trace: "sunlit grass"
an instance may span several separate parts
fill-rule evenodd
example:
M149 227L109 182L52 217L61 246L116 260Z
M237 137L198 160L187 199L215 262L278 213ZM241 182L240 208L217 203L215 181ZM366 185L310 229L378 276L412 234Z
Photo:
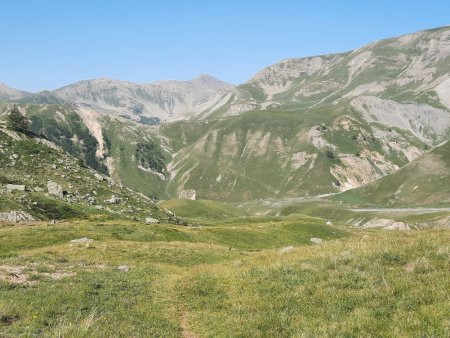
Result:
M93 219L48 225L1 227L0 235L0 336L74 336L78 337L145 336L173 337L194 334L201 337L298 336L412 336L417 335L444 336L449 328L450 251L447 231L380 232L344 231L340 228L327 226L322 218L296 216L230 219L210 226L188 227L169 225L147 225L131 221ZM311 245L311 236L325 239L320 245ZM84 237L94 241L75 244L70 240ZM279 249L289 245L295 246L293 251L282 254Z

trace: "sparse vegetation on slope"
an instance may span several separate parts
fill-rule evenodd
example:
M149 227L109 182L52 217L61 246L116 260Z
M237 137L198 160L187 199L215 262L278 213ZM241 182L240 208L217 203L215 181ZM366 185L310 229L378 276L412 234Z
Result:
M113 215L117 217L144 219L150 217L178 222L177 218L161 210L147 197L121 186L105 176L101 175L89 168L80 165L79 161L48 141L37 137L30 137L5 128L0 128L0 166L2 170L0 174L0 197L4 202L0 209L10 209L5 211L23 211L38 219L61 219L85 217L98 214L103 215Z
M347 202L361 204L369 204L381 206L412 206L437 205L448 206L450 203L450 141L435 148L402 168L398 171L381 179L363 187L357 189L353 189L336 196L335 199Z

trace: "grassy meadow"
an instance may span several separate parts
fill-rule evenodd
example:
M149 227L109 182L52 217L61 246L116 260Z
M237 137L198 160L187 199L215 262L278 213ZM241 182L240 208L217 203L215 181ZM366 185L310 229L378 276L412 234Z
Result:
M50 224L4 225L0 226L0 337L29 336L100 337L284 337L307 336L444 336L450 331L450 248L448 230L385 231L352 229L338 224L329 226L324 218L295 214L277 217L249 216L245 211L209 201L169 201L161 204L177 211L180 216L188 216L194 227L164 224L151 225L125 220L106 219L101 217ZM217 216L208 223L202 223L202 215L214 212ZM309 240L314 237L323 239L322 243L314 244ZM89 239L76 244L70 241L83 238Z

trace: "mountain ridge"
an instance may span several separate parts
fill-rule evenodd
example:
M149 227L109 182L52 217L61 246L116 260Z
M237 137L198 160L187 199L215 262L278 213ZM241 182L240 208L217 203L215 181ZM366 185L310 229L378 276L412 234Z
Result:
M437 144L450 139L450 26L378 41L350 52L297 59L290 58L263 69L244 84L234 86L206 75L187 81L162 81L146 85L140 85L108 79L98 79L81 82L22 101L21 108L32 118L35 132L47 132L53 141L63 144L78 156L86 156L94 166L102 167L102 163L117 180L146 193L167 197L186 196L186 191L195 190L198 198L227 199L232 200L308 196L340 192L363 185L395 172ZM85 150L84 144L97 145L97 151ZM87 127L95 141L85 133Z

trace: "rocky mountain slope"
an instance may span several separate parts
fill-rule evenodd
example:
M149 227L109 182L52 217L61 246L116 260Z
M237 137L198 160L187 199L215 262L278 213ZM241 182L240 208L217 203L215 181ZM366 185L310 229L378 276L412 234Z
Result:
M389 206L409 206L416 207L420 205L448 205L450 201L450 140L436 147L410 163L406 165L396 172L360 188L350 190L335 197L339 200Z
M330 113L322 113L317 110L301 115L290 112L278 112L276 119L273 112L262 112L248 113L235 117L221 120L191 123L188 128L181 122L163 126L161 131L171 142L175 154L168 166L171 177L169 184L169 191L176 196L184 190L195 189L199 197L242 200L286 196L302 196L323 194L342 191L365 184L392 173L422 153L428 146L422 141L405 130L367 123L355 112L343 108Z
M259 95L254 95L255 101L262 101L264 106L273 105L311 107L351 100L360 96L375 96L400 102L411 101L449 108L448 104L449 94L445 89L449 87L450 41L450 26L379 41L347 53L295 59L288 59L263 69L244 85Z
M26 136L11 130L0 124L0 166L2 170L0 174L0 220L13 222L18 221L25 221L59 219L114 215L114 217L133 219L150 222L167 221L177 223L181 222L173 213L161 209L149 198L128 188L125 188L111 179L87 167L81 162L53 143L43 138Z
M393 173L432 147L450 138L450 26L375 42L352 52L310 58L288 59L264 69L246 83L236 87L207 76L202 76L191 81L166 81L145 85L105 79L83 81L57 90L23 98L21 108L33 121L33 130L44 135L100 172L107 173L123 184L155 197L191 196L237 200L290 196L302 196L334 193L365 185ZM7 112L8 105L0 105L0 114Z
M208 111L223 102L228 102L235 90L235 86L219 80L208 75L202 75L190 81L162 81L146 84L141 84L104 78L82 81L48 92L43 92L28 96L19 101L23 103L52 104L57 103L95 110L99 112L115 116L120 116L146 124L158 124L165 121L191 118Z
M364 185L394 172L432 146L450 138L450 115L446 88L450 77L450 27L445 27L376 42L352 52L318 57L285 60L261 71L245 84L238 87L241 93L246 93L247 101L239 100L239 104L247 104L257 111L237 115L224 108L209 116L207 122L191 123L187 129L183 123L173 123L160 128L170 139L178 136L175 147L176 154L169 166L173 180L172 189L197 189L201 196L212 198L261 198L281 196L310 195L337 192Z

